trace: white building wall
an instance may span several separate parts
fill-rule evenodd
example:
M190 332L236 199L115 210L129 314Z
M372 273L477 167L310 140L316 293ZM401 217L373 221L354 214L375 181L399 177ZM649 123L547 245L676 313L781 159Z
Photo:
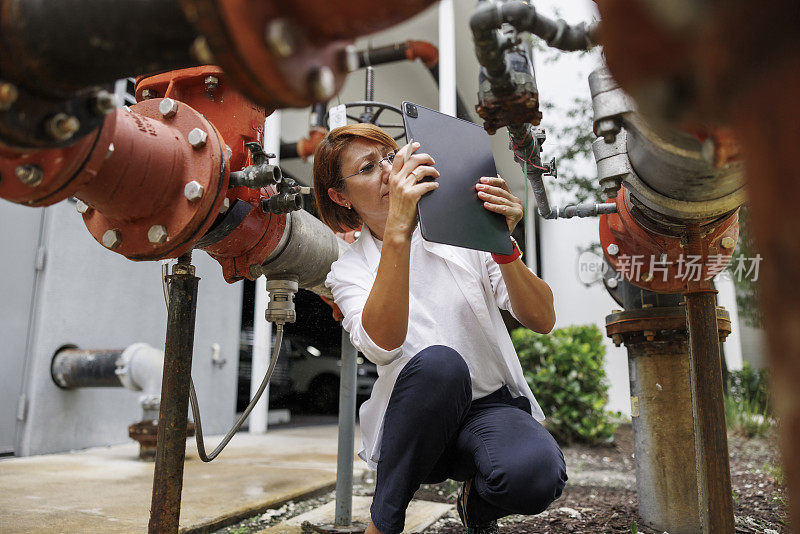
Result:
M27 361L21 392L25 400L15 428L0 428L4 435L15 434L15 455L32 455L129 441L127 426L142 419L138 393L119 388L96 388L67 391L59 389L50 378L50 363L55 352L64 345L73 344L83 348L121 349L135 342L145 342L163 350L165 336L166 312L160 278L160 264L156 262L133 262L105 249L91 237L73 203L66 201L47 208L41 242L20 226L25 220L0 228L4 239L23 234L28 236L26 257L34 256L40 242L45 254L45 261L35 280L32 324L27 319L14 331L4 330L0 364L6 368L23 360ZM223 433L234 420L242 289L240 285L229 285L222 279L220 266L202 252L196 252L194 261L200 278L193 372L205 428L208 434ZM33 262L0 262L0 277L7 281L26 281L33 270ZM13 298L0 299L0 318L19 317ZM211 364L211 346L214 342L221 346L221 357L228 360L224 366L218 367ZM30 295L31 285L6 283L3 290L10 296L18 292ZM0 201L0 214L14 213L22 208ZM18 351L29 329L31 333L27 353ZM39 210L28 209L31 214L39 215Z

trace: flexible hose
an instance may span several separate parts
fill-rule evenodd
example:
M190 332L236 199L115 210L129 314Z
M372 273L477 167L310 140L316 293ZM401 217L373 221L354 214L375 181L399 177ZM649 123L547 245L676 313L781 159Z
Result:
M199 456L203 462L211 462L218 456L231 440L235 434L241 427L257 404L267 387L275 368L280 352L283 335L283 323L277 323L276 339L269 367L255 395L242 414L222 440L210 454L206 455L200 412L193 380L190 375L190 385L189 398L195 425L195 438ZM167 282L168 265L165 261L162 265L162 282L166 306L169 307L169 302Z
M198 452L198 454L202 461L207 462L214 460L229 442L242 425L256 405L267 387L276 365L280 350L283 334L283 324L278 323L275 343L272 356L269 367L260 386L255 395L242 414L220 443L210 454L206 455L202 431L199 408L193 382L190 379L190 402L194 419L195 427L195 435Z

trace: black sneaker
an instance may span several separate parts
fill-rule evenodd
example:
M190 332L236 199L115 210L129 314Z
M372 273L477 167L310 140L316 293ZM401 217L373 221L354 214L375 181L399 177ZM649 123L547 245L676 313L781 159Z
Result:
M459 516L462 523L465 527L468 534L499 534L499 529L496 520L481 524L470 524L467 513L467 503L473 479L469 479L463 484L459 493L456 505Z

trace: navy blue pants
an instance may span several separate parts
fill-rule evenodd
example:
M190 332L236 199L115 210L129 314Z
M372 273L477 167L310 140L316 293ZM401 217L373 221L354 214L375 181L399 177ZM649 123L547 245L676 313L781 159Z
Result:
M512 514L539 514L560 496L567 478L563 455L553 437L530 414L530 404L526 397L513 398L506 386L474 402L471 398L471 383L468 367L457 351L445 346L438 345L426 348L413 357L399 374L387 407L377 471L376 488L371 509L372 522L384 534L396 534L403 531L406 509L413 495L422 483L437 483L449 479L463 481L475 477L466 508L470 524L479 524Z

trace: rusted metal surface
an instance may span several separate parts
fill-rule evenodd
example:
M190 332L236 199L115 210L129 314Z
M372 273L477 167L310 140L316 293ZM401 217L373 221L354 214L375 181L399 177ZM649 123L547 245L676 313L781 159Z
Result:
M165 354L158 427L157 444L149 533L178 533L186 440L186 427L188 416L189 389L196 313L198 280L194 275L194 268L190 263L190 255L183 255L174 267L169 279L169 304L165 348Z
M347 74L352 67L349 47L355 37L377 31L407 19L432 4L434 0L417 0L399 3L379 3L351 0L345 2L325 3L306 1L294 2L231 0L181 0L185 13L205 39L213 57L242 92L252 100L268 107L304 107L314 103L329 100L341 87Z
M723 388L719 342L716 330L716 291L693 291L686 294L687 322L689 334L691 389L692 405L695 424L695 444L700 516L703 532L734 533L733 505L723 397Z
M150 420L144 420L133 424L128 427L129 437L138 442L140 446L139 451L139 458L143 460L154 460L156 455L157 445L158 425L156 421ZM195 433L195 428L194 423L188 421L186 429L186 437L192 437Z
M662 332L657 341L627 341L631 401L638 504L638 513L645 524L658 531L676 534L694 534L700 531L699 509L690 382L688 344L685 329L685 312L681 315L682 329L666 335Z
M632 309L610 314L606 318L606 324L607 336L612 337L619 334L626 343L630 341L641 341L651 335L652 339L673 339L674 332L682 332L684 337L686 330L686 317L685 306L676 306L674 307L656 307ZM724 340L731 332L730 314L724 308L716 307L716 322L719 339Z
M756 251L764 257L758 286L764 313L772 398L779 425L781 448L791 515L790 520L795 532L800 528L800 458L796 451L800 440L800 291L800 244L800 213L797 208L797 201L800 197L800 182L797 178L797 148L800 144L800 105L797 101L797 89L800 85L800 51L784 48L770 63L766 77L768 84L752 78L741 89L735 112L731 112L731 120L742 142L743 156L747 164L750 213ZM771 10L772 3L761 8Z

